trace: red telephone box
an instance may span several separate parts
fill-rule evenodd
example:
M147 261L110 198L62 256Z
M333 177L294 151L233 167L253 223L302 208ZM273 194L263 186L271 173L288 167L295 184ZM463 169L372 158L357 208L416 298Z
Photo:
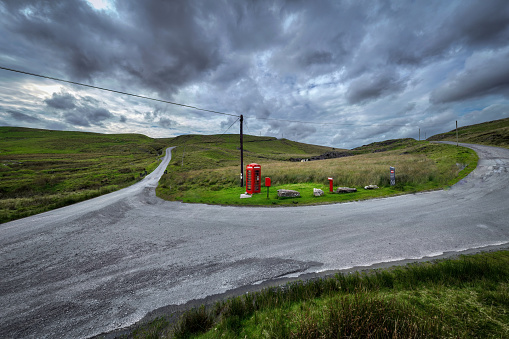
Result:
M246 166L246 193L251 194L256 193L260 193L261 189L261 168L260 164L252 163Z

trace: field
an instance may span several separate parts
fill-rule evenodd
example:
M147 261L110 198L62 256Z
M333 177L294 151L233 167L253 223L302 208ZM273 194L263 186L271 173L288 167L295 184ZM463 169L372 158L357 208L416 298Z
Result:
M495 146L509 148L509 118L507 118L474 125L459 127L458 130L458 138L459 142L472 143ZM452 129L452 131L445 133L432 136L427 140L434 141L442 141L440 140L456 141L456 131Z
M478 156L472 150L455 146L416 141L412 139L402 139L382 142L364 146L350 151L329 149L326 151L341 153L341 158L301 162L291 162L287 160L298 157L295 153L286 153L280 148L276 148L282 152L271 156L261 157L263 153L245 152L250 155L244 163L256 162L262 165L262 186L264 177L270 177L272 181L268 199L266 188L249 199L240 199L240 194L245 192L245 187L240 187L239 171L239 158L237 154L219 156L221 148L196 143L191 146L186 146L182 164L183 145L177 148L169 167L169 172L162 177L157 192L160 197L170 200L215 204L252 205L295 205L337 202L363 199L429 190L445 188L457 182L475 168ZM357 193L345 194L335 194L329 193L328 177L334 178L334 187L357 187ZM302 194L299 199L277 199L277 189L296 189ZM396 185L390 187L389 166L396 167ZM326 194L321 197L313 197L313 188L322 189ZM378 185L381 189L366 191L363 187L371 184ZM301 154L299 158L308 158L310 154ZM253 141L251 145L260 147L257 141ZM218 155L215 160L211 155Z
M266 288L259 292L247 293L242 296L192 309L183 314L178 322L171 324L168 318L159 318L134 330L129 337L138 338L345 338L508 338L509 331L509 251L499 251L428 263L412 264L402 267L344 275L340 273L333 277L311 280L307 282L297 281L283 286Z
M94 197L131 185L142 178L141 173L150 172L158 165L158 159L169 145L168 140L151 138L141 135L128 134L116 135L109 135L90 133L54 131L12 127L0 127L0 223L46 211Z

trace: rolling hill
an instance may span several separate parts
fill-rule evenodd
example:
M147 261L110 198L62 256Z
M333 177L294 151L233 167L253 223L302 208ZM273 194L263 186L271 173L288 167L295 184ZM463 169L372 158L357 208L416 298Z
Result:
M496 120L478 124L460 127L458 129L458 138L459 142L472 143L509 148L509 118ZM433 141L456 141L456 129L448 132L432 136L426 140Z

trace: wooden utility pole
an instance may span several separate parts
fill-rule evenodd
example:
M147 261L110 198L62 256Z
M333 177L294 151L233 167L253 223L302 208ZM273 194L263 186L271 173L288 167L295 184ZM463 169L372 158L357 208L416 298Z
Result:
M456 132L457 146L459 146L458 141L458 124L456 119Z
M419 129L419 142L420 140L420 127Z
M241 157L241 161L240 168L241 166L240 177L240 187L243 187L244 185L243 174L244 170L243 165L243 115L240 115L240 147Z

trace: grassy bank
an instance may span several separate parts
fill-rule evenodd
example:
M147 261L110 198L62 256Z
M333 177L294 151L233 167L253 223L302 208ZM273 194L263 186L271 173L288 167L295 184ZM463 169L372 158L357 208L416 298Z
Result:
M262 165L262 177L270 177L272 181L268 200L265 186L261 192L248 199L239 199L240 194L245 192L245 188L239 187L239 167L217 164L215 168L200 169L197 166L183 170L178 156L174 156L175 161L171 163L169 173L162 177L157 192L158 196L170 200L180 200L187 202L239 205L279 205L329 203L365 199L444 188L453 184L471 172L477 165L477 156L473 150L454 146L406 140L403 142L393 143L391 148L388 144L380 143L353 150L350 156L333 159L304 162L279 161L267 159L258 162ZM328 177L334 178L334 187L345 186L358 188L358 192L349 194L335 194L329 193ZM277 199L277 189L297 189L301 194L301 198L293 199ZM396 167L396 186L390 186L389 166ZM313 188L321 189L326 193L321 197L313 197ZM377 184L381 189L375 190L364 190L365 185Z
M55 131L10 127L0 127L0 179L0 223L35 214L74 203L114 191L132 184L141 179L141 173L150 172L159 164L158 159L169 145L168 140L151 138L134 134L108 135L92 133Z
M496 120L474 125L464 126L460 126L458 129L458 138L459 142L471 143L502 147L509 148L509 118ZM442 134L437 134L427 139L431 141L440 141L444 140L451 141L456 141L456 130L452 130Z
M474 255L428 263L412 264L402 267L343 275L304 282L295 282L279 287L274 287L187 311L175 325L170 325L166 318L160 318L134 331L130 336L136 338L306 338L422 338L507 338L509 334L509 250Z

